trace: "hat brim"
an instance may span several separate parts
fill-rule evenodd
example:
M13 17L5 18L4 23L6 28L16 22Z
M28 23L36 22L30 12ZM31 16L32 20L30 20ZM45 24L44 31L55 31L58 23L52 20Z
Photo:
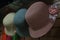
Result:
M23 30L22 29L20 30L19 28L16 28L16 32L20 37L29 37L30 35L29 35L28 28L25 29L23 28ZM24 30L24 31L23 31Z
M30 36L34 38L38 38L41 37L47 33L52 27L54 23L50 22L48 23L50 24L48 24L44 27L40 29L35 31L36 30L33 30L30 26L29 28Z
M5 27L4 31L5 29L5 34L10 36L14 36L15 35L15 31L12 32L8 31Z

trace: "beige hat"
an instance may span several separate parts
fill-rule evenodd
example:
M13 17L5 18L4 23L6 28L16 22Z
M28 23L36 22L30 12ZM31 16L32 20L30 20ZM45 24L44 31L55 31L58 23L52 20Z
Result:
M30 34L31 37L36 38L40 37L46 34L52 27L54 23L55 22L51 19L49 17L48 7L45 3L41 2L37 2L33 4L32 4L29 9L28 9L26 13L25 18L29 26L29 30Z
M14 26L13 21L15 14L16 13L12 12L8 14L4 17L3 22L3 24L5 28L5 33L8 35L13 36L15 33L15 24Z

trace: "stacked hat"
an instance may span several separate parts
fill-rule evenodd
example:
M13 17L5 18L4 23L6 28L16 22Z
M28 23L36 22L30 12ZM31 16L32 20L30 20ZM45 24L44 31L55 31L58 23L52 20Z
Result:
M6 39L7 40L12 40L12 36L8 36L7 34Z
M5 34L4 27L2 26L3 27L2 36L2 40L6 40L8 38L6 36L8 35Z
M35 2L37 3L33 3L29 8L26 13L25 17L27 24L28 22L29 28L28 27L30 35L30 36L34 38L38 38L41 37L47 33L52 27L54 23L53 19L51 19L49 18L48 5L44 4L46 3L40 2Z
M16 13L15 17L14 18L14 23L16 27L16 31L17 33L20 37L24 37L29 36L28 28L28 24L26 23L25 16L27 9L23 8L21 9L19 9Z
M5 30L6 35L12 36L15 35L15 24L14 26L13 21L15 14L16 13L12 12L8 14L4 17L3 22L3 24L5 28L4 30Z
M19 40L19 38L18 34L14 34L16 35L12 36L12 40Z

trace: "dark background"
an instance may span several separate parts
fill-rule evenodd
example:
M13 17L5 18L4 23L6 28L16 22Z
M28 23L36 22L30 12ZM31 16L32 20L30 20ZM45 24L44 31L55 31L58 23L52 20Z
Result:
M0 8L14 1L12 0L0 0Z

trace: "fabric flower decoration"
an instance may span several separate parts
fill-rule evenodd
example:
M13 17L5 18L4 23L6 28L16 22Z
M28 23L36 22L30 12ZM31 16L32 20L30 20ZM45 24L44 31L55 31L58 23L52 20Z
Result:
M55 5L51 5L49 8L49 18L54 20L52 21L55 22L57 15L59 11L57 5L53 4Z
M58 9L59 8L50 7L49 9L49 13L53 15L57 14L59 12Z

